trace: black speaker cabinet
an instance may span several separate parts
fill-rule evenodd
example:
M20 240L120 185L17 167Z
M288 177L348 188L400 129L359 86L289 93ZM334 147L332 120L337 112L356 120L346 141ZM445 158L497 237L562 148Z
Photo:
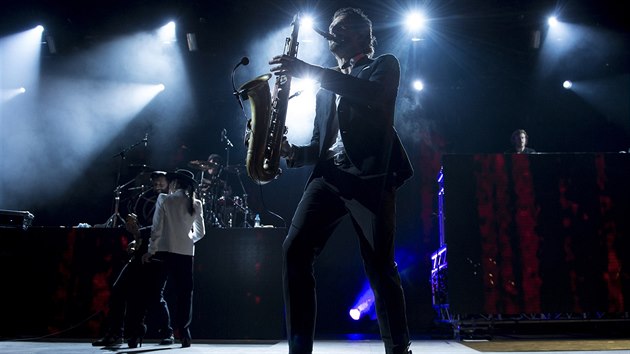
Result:
M198 242L195 252L195 277L193 307L193 319L191 330L193 338L222 339L284 339L284 322L282 288L282 242L287 233L285 228L227 228L225 229L210 229L204 239Z

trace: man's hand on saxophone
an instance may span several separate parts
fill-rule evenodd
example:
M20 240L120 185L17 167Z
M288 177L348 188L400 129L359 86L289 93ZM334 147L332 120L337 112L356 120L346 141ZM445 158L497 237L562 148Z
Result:
M317 75L323 68L315 65L309 64L297 58L286 55L279 55L272 58L269 62L270 65L277 65L271 67L270 71L276 75L287 75L292 77L301 78L307 77L315 79Z
M287 139L286 137L287 136L283 137L282 143L280 149L280 156L286 159L292 159L294 154L294 149L293 145L290 144Z

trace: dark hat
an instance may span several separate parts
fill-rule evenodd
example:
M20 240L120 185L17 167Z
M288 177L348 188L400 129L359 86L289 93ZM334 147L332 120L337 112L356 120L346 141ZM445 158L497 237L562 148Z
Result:
M167 174L167 172L163 171L153 171L150 175L150 179L155 179L161 176L166 176Z
M182 169L178 169L173 172L170 172L166 174L166 178L170 181L175 180L177 180L184 184L189 185L191 185L196 188L198 183L194 178L194 173L188 170Z

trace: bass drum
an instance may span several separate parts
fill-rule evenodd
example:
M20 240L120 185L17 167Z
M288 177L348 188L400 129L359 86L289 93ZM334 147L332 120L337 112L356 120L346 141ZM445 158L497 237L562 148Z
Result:
M155 210L155 206L158 194L152 188L140 194L134 204L132 212L137 215L139 224L142 226L148 226L152 224L153 216Z
M237 227L248 227L246 216L247 214L243 199L237 195L232 198L226 197L219 198L218 205L218 214L222 227L230 228Z

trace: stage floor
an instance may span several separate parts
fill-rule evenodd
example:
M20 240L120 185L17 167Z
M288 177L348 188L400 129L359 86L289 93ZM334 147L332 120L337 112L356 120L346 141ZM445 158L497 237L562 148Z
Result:
M90 342L82 342L40 341L36 342L16 341L5 341L0 343L0 354L47 354L124 353L143 353L158 352L165 353L169 350L173 350L179 353L230 354L279 354L288 353L287 341L273 342L228 342L206 341L194 342L190 348L182 349L180 345L160 346L156 342L152 341L143 344L142 348L132 349L127 348L126 344L116 348L93 347ZM383 344L379 341L370 340L368 341L316 341L313 354L384 354ZM422 354L426 353L437 354L469 354L482 352L466 346L465 342L454 340L415 340L412 345L413 354ZM559 351L542 351L533 347L528 352L519 347L509 351L496 351L492 349L488 351L496 354L520 352L518 353L555 354L577 353L587 354L621 352L617 349L611 349L603 342L601 350Z

